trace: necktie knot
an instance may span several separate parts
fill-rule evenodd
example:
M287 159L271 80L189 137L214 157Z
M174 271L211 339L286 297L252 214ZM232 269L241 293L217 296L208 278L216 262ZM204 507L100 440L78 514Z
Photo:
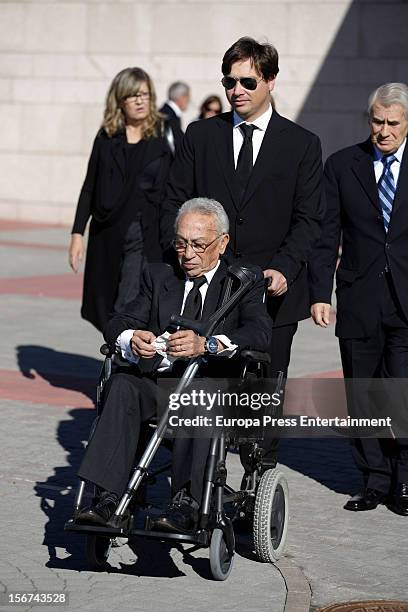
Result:
M206 282L206 277L204 276L199 276L201 277L197 277L190 279L193 283L193 289L198 289Z
M253 133L256 128L256 126L249 124L242 123L239 127L243 135L245 141L249 140L250 142L252 139Z
M391 166L393 162L398 160L397 159L395 155L391 154L392 155L386 155L381 158L381 160L385 168L390 169Z

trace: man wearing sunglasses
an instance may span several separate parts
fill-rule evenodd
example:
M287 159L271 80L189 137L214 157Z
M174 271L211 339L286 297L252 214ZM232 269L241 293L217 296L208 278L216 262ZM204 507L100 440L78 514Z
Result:
M222 82L232 111L207 120L191 124L188 128L171 170L166 200L163 205L161 226L164 245L170 243L174 219L180 204L190 197L208 195L222 202L230 220L230 240L226 252L227 258L258 264L272 281L268 291L268 310L274 325L272 337L270 377L274 377L279 370L287 373L292 342L299 321L309 317L309 299L306 266L312 247L320 233L320 223L323 213L321 202L322 167L320 142L316 136L281 116L273 109L271 96L278 72L278 53L272 45L259 43L252 38L244 37L235 42L226 52L222 61ZM264 459L265 465L273 466L276 459L274 445L270 442Z

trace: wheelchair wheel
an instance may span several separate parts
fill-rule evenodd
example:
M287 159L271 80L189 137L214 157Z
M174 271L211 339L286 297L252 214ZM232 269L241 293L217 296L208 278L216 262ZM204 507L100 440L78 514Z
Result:
M288 525L288 485L285 477L283 473L276 469L266 470L260 481L255 501L254 522L254 543L256 556L260 562L274 563L282 556L286 541Z
M94 535L87 535L86 548L86 555L87 561L90 567L95 570L101 570L105 568L112 545L112 539L106 537Z
M216 528L213 532L211 538L209 555L210 559L210 565L211 573L214 579L220 581L226 580L231 572L234 558L234 554L230 557L227 548L223 533L223 532L220 528Z

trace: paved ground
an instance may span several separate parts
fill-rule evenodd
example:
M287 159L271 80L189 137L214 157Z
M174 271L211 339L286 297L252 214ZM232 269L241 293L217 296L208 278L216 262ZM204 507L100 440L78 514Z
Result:
M207 551L136 541L111 552L109 573L93 573L86 568L82 538L64 533L63 524L70 514L76 470L93 416L94 384L100 364L98 350L100 335L78 316L81 279L69 273L65 249L68 229L0 221L0 290L1 296L0 403L2 412L0 484L1 494L0 520L2 525L0 571L0 591L70 592L69 610L95 610L117 608L124 612L136 610L261 610L279 612L284 609L302 612L310 581L312 608L349 599L377 598L408 599L407 561L405 547L408 519L396 516L383 507L369 513L353 514L341 509L348 495L360 487L360 479L352 463L348 445L340 440L284 440L280 460L289 482L291 503L287 553L279 568L254 562L250 541L239 539L234 571L224 584L209 580ZM332 330L319 330L306 321L296 336L291 373L292 377L339 371L338 351ZM240 469L235 456L230 456L231 481L240 479ZM161 480L161 492L169 487L166 479ZM29 610L30 606L13 606L17 610ZM12 609L0 603L0 609Z

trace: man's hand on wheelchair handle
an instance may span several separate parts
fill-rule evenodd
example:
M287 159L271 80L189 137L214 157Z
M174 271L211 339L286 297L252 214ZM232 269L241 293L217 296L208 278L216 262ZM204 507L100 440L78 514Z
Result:
M325 328L330 324L330 313L331 305L327 303L314 303L311 307L311 315L315 324Z
M265 278L270 278L271 280L267 290L269 297L278 297L282 295L288 291L287 281L285 277L282 273L277 270L271 269L267 269L263 271L263 273Z
M152 344L156 338L156 337L152 332L143 330L135 330L132 337L131 342L131 348L133 353L138 356L144 358L152 358L156 355L156 351Z

